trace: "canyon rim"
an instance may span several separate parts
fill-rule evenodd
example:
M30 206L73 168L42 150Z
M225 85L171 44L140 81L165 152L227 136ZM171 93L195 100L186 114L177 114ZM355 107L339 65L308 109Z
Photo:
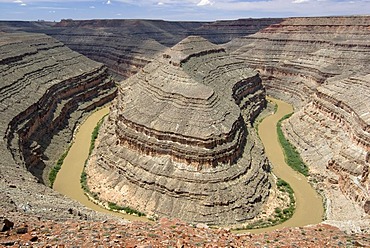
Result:
M211 224L239 221L254 216L267 197L269 186L268 165L261 146L250 123L265 106L265 93L294 104L296 113L282 125L285 134L297 148L310 170L309 180L326 199L326 223L338 227L347 232L368 233L370 224L369 216L370 88L369 66L370 58L370 16L365 16L239 20L203 23L189 23L140 20L101 20L81 21L65 20L58 23L38 22L0 22L1 123L0 194L2 215L36 216L61 223L67 219L98 221L106 218L55 192L48 187L47 174L70 144L74 130L87 114L115 98L111 114L104 124L99 148L92 155L100 158L88 167L89 175L109 177L108 187L112 191L100 193L108 198L124 203L120 189L132 187L128 192L130 205L148 212L179 217L187 221L197 221ZM256 186L256 193L240 186L247 181ZM220 191L221 199L209 197L202 193ZM202 125L214 125L213 133L204 132ZM196 176L200 171L215 171L214 175ZM164 205L152 205L159 198L163 199ZM155 122L152 116L158 112L162 118ZM240 198L236 192L246 192L247 198ZM180 214L180 205L191 209ZM220 182L221 189L206 182ZM176 184L172 176L180 177L181 184ZM98 190L100 185L91 184L90 188ZM240 167L240 161L244 161L249 167ZM171 174L163 173L166 167ZM189 120L182 123L184 115ZM141 167L132 167L140 162ZM148 168L154 168L150 174Z

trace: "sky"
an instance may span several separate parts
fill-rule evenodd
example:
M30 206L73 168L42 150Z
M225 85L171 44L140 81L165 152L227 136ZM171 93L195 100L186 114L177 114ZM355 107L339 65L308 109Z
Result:
M0 0L0 20L28 20L35 21L39 20L52 21L59 21L62 19L154 19L188 21L204 21L225 20L245 18L281 17L314 16L353 15L370 15L370 0L67 0L63 1L45 0Z

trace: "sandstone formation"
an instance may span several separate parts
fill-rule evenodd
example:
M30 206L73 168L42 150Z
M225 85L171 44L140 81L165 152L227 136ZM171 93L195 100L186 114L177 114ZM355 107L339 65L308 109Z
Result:
M255 213L235 208L228 217L222 216L222 211L245 200L250 207L253 198L241 199L240 193L247 188L240 184L254 173L261 178L251 178L250 184L261 180L256 192L262 192L262 196L254 206L256 210L264 200L268 183L265 172L259 172L256 168L267 167L259 144L254 142L255 133L249 126L248 120L258 114L263 102L257 75L251 71L245 74L249 87L238 84L230 88L234 79L220 84L221 78L235 75L241 65L240 59L258 71L269 94L293 103L298 112L282 125L286 134L297 147L310 168L312 182L326 197L327 222L355 231L368 230L370 225L369 178L369 45L369 16L356 17L290 18L283 21L277 19L221 21L211 23L150 21L146 20L102 20L80 21L65 20L59 23L39 22L0 22L0 62L2 110L1 131L3 135L0 163L0 213L16 212L41 217L63 219L67 216L82 218L97 218L95 213L86 210L76 203L63 197L41 184L46 173L71 140L72 131L84 113L112 98L114 94L113 82L107 79L107 70L102 66L68 49L61 43L45 35L7 34L1 31L15 32L20 30L51 35L71 48L105 64L112 75L127 79L153 60L158 67L149 67L136 76L136 80L151 79L147 83L135 84L129 80L124 83L109 121L104 128L108 134L101 139L101 144L111 144L104 156L98 157L101 147L94 158L100 167L90 168L95 178L111 176L100 181L109 191L101 191L101 197L145 211L172 216L173 204L181 204L180 197L197 203L187 215L201 216L200 221L212 223L236 216L236 221L252 217ZM165 51L171 58L160 54L168 47L172 46L190 34L200 35L216 43L223 43L240 36L252 34L271 24L275 24L255 34L234 40L223 47L234 54L235 59L216 61L225 52L220 48L198 41L208 52L202 53L182 52L187 59L172 50ZM152 112L144 120L137 114L149 112L144 106L155 110L159 105L164 109L158 122L151 122ZM171 87L163 89L154 78L143 75L161 69L159 76L165 77ZM145 203L159 198L159 193L150 194L154 189L163 192L167 205L154 206ZM185 111L185 107L192 111L191 122L181 125L182 118L168 119L168 115L181 116ZM201 127L213 121L215 127L211 142ZM125 202L126 196L121 196L126 189L122 181L141 190L129 192L130 202ZM223 198L203 200L214 191L218 191ZM189 127L197 127L197 136L186 136ZM182 180L178 187L168 179L174 175ZM234 197L227 193L230 184L239 195ZM246 173L240 170L240 163L247 160ZM252 164L249 160L248 148L252 156L259 157ZM115 175L110 171L129 164L128 170L120 168ZM127 109L131 97L137 108ZM212 213L205 209L212 204L216 206ZM215 182L221 182L223 188L215 189ZM214 214L211 221L204 213ZM240 111L242 119L237 118L236 111ZM161 176L154 181L154 172ZM159 64L173 61L165 67ZM96 190L100 190L97 185L89 185ZM188 97L197 91L196 98ZM249 214L240 217L242 210ZM174 59L172 52L181 56ZM253 98L257 98L255 105L251 104ZM214 71L207 67L217 66ZM147 100L141 102L136 96ZM133 201L147 197L144 201ZM169 149L174 151L165 156ZM185 83L190 87L181 87Z
M214 43L224 43L229 41L234 38L252 34L274 23L278 23L282 19L274 18L268 18L264 19L245 19L225 21L209 22L172 22L160 20L63 20L59 23L39 22L16 22L12 21L4 22L0 22L0 30L21 30L31 32L45 33L61 41L73 50L78 52L96 61L103 63L108 67L111 74L120 79L125 79L136 73L147 64L152 61L156 54L162 53L166 48L174 45L183 39L190 35L196 35L204 37Z
M200 37L190 36L162 54L137 74L122 83L118 96L111 110L108 121L103 125L98 147L87 167L88 181L90 190L98 194L101 199L134 208L151 215L176 217L189 222L198 222L212 224L226 224L242 222L257 215L269 192L270 185L269 166L254 130L250 124L265 105L265 92L257 73L238 60L230 58L223 48L213 44Z
M369 216L365 213L370 199L369 158L370 146L370 72L369 68L370 56L370 16L356 17L300 18L288 19L279 24L273 25L254 35L235 40L226 45L236 57L245 59L249 65L259 71L268 93L279 98L292 102L299 111L284 124L285 133L299 150L310 168L311 174L318 182L317 187L324 190L324 194L327 198L327 219L335 221L362 222L363 226L369 227Z
M67 147L72 138L72 133L75 127L84 115L97 107L105 104L113 99L116 92L113 81L108 78L107 69L101 64L93 61L71 50L58 41L43 34L11 33L0 33L0 102L1 110L0 131L2 135L0 163L0 189L1 209L24 212L55 218L69 214L64 209L80 206L66 199L40 183L48 184L47 175L51 167L55 165L56 161Z

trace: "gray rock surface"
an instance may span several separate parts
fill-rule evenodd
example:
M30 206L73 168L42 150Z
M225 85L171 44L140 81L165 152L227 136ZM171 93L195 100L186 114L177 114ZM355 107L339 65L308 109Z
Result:
M115 95L114 82L108 79L107 69L101 64L93 61L71 50L58 41L48 36L41 34L13 33L0 33L0 105L2 116L0 120L0 132L3 138L0 144L0 204L2 211L18 211L46 218L66 218L70 216L67 211L68 208L76 208L82 211L77 218L86 218L94 213L85 210L78 204L53 191L43 184L48 185L48 172L67 147L72 138L73 130L85 114L111 100Z
M370 112L370 72L369 68L370 56L370 16L351 17L289 18L279 24L273 25L254 35L232 41L225 46L237 57L245 59L249 65L260 72L268 93L276 97L281 98L293 103L298 111L285 123L284 128L285 133L293 144L297 147L303 158L309 166L317 188L321 190L326 198L326 218L336 224L343 220L343 224L337 224L342 228L350 223L354 223L355 229L368 229L370 225L370 218L366 211L366 203L370 198L369 160L370 142L370 124L369 120Z
M264 19L245 19L210 22L186 22L154 20L63 20L57 23L51 22L30 22L0 21L0 30L21 30L29 32L45 33L59 40L65 44L70 48L94 60L105 64L109 69L110 73L116 77L125 79L136 73L147 64L152 61L156 54L161 54L163 50L174 45L190 35L196 35L201 36L215 43L224 43L229 41L234 38L255 33L260 30L274 23L278 23L282 20L278 18L266 18Z
M223 48L213 44L200 37L190 36L162 54L137 74L122 83L119 93L108 120L102 127L102 133L97 150L93 155L87 168L88 180L90 190L98 194L101 199L134 208L150 215L176 217L192 223L223 224L239 223L256 216L269 193L270 184L269 173L269 166L260 143L250 123L265 105L265 92L257 73L238 60L230 58Z

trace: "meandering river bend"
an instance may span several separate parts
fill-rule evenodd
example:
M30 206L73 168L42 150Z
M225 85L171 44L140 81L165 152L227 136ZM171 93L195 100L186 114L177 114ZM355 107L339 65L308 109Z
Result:
M302 226L319 223L321 222L324 210L321 198L310 185L305 177L292 169L285 163L283 152L277 138L276 125L278 121L285 115L293 111L292 106L282 101L270 98L278 107L276 113L265 118L259 125L259 135L265 147L266 153L273 166L273 172L277 177L281 178L290 184L295 193L296 201L296 210L292 218L281 224L263 229L253 230L253 232L263 232L278 229L285 227ZM97 211L117 215L130 220L139 220L148 221L143 217L139 217L110 211L90 201L81 189L80 178L86 158L88 157L91 135L98 121L109 112L109 108L107 107L95 112L88 117L84 123L82 123L75 135L73 143L67 155L54 183L54 189L59 192L67 196L80 202L87 207ZM252 230L237 231L244 232Z
M279 229L286 227L294 227L303 226L311 224L321 223L324 212L322 198L312 187L305 176L295 171L286 164L283 151L278 139L276 128L278 122L281 118L294 111L291 105L283 101L271 98L267 99L277 105L277 112L265 118L258 126L258 132L265 149L266 155L272 164L273 168L272 170L275 175L289 183L294 192L296 200L296 210L292 217L288 220L278 225L260 229L252 230L257 233Z

